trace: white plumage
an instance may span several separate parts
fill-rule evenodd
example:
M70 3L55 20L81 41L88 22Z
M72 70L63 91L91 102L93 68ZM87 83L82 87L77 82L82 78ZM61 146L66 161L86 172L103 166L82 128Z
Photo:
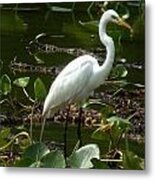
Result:
M57 77L51 86L48 94L44 104L43 115L47 114L46 115L46 117L49 117L53 115L59 108L64 106L65 104L75 102L82 103L83 100L88 97L90 92L92 91L94 87L93 84L96 82L93 82L93 77L95 73L95 72L99 67L98 63L97 63L96 59L88 55L87 55L82 56L77 58L67 65ZM51 111L48 110L52 109L51 110Z
M44 119L42 127L41 135L40 139L42 139L42 135L44 128L45 120L47 117L51 117L61 108L65 105L69 103L82 103L89 96L92 91L104 83L105 78L107 77L110 72L114 60L115 50L113 41L111 37L106 34L106 26L109 21L113 22L126 27L131 30L131 27L121 19L117 13L113 10L107 10L102 16L100 20L99 27L99 36L102 43L106 48L107 53L106 58L104 63L101 67L95 58L89 55L84 55L79 57L75 59L66 66L55 79L51 86L48 94L45 100L42 115Z

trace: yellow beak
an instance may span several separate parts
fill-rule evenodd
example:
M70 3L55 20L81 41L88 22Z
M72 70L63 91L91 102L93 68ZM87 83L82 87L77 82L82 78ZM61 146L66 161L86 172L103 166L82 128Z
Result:
M114 22L120 26L122 26L130 30L130 33L133 34L133 30L131 26L126 22L123 20L125 19L119 18L118 19L114 21Z

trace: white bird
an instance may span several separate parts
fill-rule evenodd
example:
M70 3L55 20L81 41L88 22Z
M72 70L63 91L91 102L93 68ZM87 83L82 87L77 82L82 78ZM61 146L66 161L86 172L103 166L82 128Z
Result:
M101 42L106 48L106 53L107 51L105 62L100 66L95 58L89 55L84 55L77 58L70 62L60 73L56 78L52 84L49 91L44 103L42 115L43 117L43 121L41 133L40 138L40 142L42 139L44 129L45 121L47 117L52 117L59 109L63 107L67 104L74 103L80 104L84 102L94 90L102 84L103 84L106 78L109 74L113 64L115 55L115 50L114 43L111 37L106 34L106 27L108 22L112 22L125 27L132 31L131 27L122 19L120 17L115 11L111 9L106 11L101 17L99 24L99 37Z

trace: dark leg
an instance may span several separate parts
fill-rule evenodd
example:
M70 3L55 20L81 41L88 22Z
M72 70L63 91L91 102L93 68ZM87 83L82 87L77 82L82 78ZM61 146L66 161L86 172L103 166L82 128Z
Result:
M66 109L67 113L65 121L65 125L64 134L64 156L66 160L67 157L67 133L68 125L69 115L70 107L69 107Z
M81 148L82 144L81 131L81 126L82 112L82 107L80 107L79 111L78 124L77 133L78 139L80 143L79 145Z
M68 120L66 118L65 124L64 137L64 156L66 160L67 157L67 134L68 124Z

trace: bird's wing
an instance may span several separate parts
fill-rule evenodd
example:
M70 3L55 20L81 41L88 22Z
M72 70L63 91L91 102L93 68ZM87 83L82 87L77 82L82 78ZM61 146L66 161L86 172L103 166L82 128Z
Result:
M50 90L45 101L44 106L43 114L51 109L52 109L68 102L72 101L78 96L82 93L83 90L86 86L89 81L91 76L93 72L93 63L91 60L75 61L75 60L67 65L61 73L60 73L51 86Z

